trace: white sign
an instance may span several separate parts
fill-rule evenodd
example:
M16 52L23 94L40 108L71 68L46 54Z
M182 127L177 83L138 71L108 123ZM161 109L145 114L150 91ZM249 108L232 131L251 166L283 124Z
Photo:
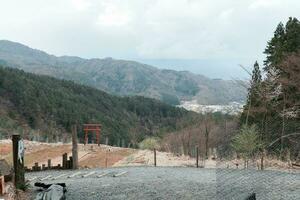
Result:
M18 158L22 164L23 161L25 147L24 146L24 142L21 138L21 140L19 140L18 145Z

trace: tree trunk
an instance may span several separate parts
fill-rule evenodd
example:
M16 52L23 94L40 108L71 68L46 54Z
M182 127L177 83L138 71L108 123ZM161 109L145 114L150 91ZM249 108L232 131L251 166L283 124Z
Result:
M251 98L250 96L249 103L246 117L246 127L248 125L248 121L251 107Z
M284 95L283 100L283 105L284 103L283 108L282 123L281 137L280 148L280 159L283 159L283 139L285 138L283 138L285 131L285 115L284 117L285 111L285 94L282 95Z
M261 167L261 170L264 170L264 151L262 151L261 154L261 165L260 163Z

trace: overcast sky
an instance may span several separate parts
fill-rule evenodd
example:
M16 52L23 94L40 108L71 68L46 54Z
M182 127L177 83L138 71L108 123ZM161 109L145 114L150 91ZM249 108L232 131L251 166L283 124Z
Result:
M25 0L0 0L0 39L5 39L20 42L34 48L40 49L55 55L74 55L87 58L97 57L101 58L106 57L139 60L162 67L183 70L188 70L217 78L226 78L238 76L243 71L238 68L238 64L249 65L257 59L261 63L264 58L262 53L275 28L280 21L286 22L289 16L300 18L300 0L294 0Z

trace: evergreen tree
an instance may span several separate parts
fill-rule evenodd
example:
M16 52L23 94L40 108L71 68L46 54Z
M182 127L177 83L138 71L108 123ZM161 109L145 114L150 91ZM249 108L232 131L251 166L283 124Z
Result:
M280 23L275 30L273 38L269 41L265 50L266 57L264 70L266 73L266 79L262 81L261 75L258 64L254 64L253 74L248 94L248 98L241 117L241 124L245 124L249 125L256 124L259 129L260 135L260 140L267 145L266 150L270 153L278 155L282 158L284 158L285 150L291 151L292 154L295 158L299 149L291 142L293 138L286 139L285 136L294 132L300 131L299 109L300 97L299 79L300 75L299 63L300 43L300 22L295 18L289 18L286 24ZM267 144L275 140L279 141L269 149Z
M244 111L242 115L242 123L248 124L252 124L254 122L254 118L256 118L257 121L257 113L259 112L258 107L260 106L261 102L261 84L262 78L261 73L258 62L256 61L253 68L252 74L252 78L250 82L250 86L248 90L248 93L247 102L244 108Z
M297 104L299 96L297 93L298 89L293 85L297 81L291 81L291 77L300 77L299 70L294 63L297 52L300 52L300 23L298 19L290 17L285 26L281 22L277 27L272 38L268 43L264 52L266 55L265 65L264 69L267 75L266 79L263 81L265 98L261 107L265 107L267 111L264 116L264 131L268 136L269 141L276 139L281 138L280 143L272 147L272 151L280 154L282 159L285 149L293 150L294 152L298 151L292 145L288 139L284 139L284 136L299 130L300 121L295 118L293 119L289 118L293 112L293 116L297 115ZM287 59L291 59L290 55L294 55L294 58L287 63Z
M288 21L285 26L284 26L282 22L280 22L275 31L274 34L273 38L269 41L266 48L264 52L266 55L266 59L264 62L265 66L264 70L269 74L275 73L279 75L281 71L279 66L281 65L285 57L290 53L295 53L299 51L300 47L300 23L298 19L290 17Z
M285 32L284 26L282 22L280 22L275 30L273 38L269 41L266 48L264 52L266 55L266 60L264 61L265 67L265 71L270 72L272 71L270 70L274 70L275 66L281 61L283 54L283 48L284 44Z

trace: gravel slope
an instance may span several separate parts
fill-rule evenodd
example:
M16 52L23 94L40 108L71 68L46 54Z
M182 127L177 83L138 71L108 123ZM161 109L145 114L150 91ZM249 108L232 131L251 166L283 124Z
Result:
M297 200L300 199L300 173L290 173L270 171L238 170L220 169L204 169L177 167L119 167L121 168L99 169L79 170L83 175L93 171L97 172L89 177L83 178L79 175L72 178L63 178L56 180L45 180L44 183L63 182L67 183L67 199L80 199L84 200L101 199L146 199L204 199L241 200L246 198L251 192L255 192L258 199L268 199L272 200L281 199ZM36 172L27 174L27 178L38 177L45 177L49 175L56 176L63 174L74 174L76 171L47 171L45 172ZM119 177L113 177L113 175L125 171L129 173ZM102 178L97 178L98 175L106 172L110 173Z

